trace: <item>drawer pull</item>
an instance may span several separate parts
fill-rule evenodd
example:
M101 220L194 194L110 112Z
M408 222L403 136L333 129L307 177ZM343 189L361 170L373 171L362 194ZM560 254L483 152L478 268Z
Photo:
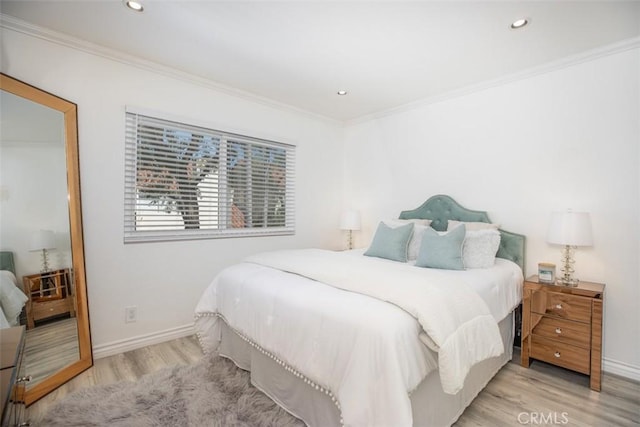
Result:
M558 327L555 329L556 334L560 334L562 333L562 329Z
M561 353L558 351L557 350L554 354L554 355L556 358L560 358L561 357Z
M25 376L17 378L16 381L17 383L28 382L32 380L32 376L30 375L26 376Z
M562 305L563 304L556 304L555 307L557 309L561 309L563 308Z

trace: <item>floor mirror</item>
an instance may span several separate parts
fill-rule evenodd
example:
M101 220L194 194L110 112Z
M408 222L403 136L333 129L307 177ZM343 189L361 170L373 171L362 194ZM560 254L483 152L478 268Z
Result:
M5 74L0 74L0 116L2 127L0 138L0 207L1 211L0 238L3 252L12 253L17 281L28 298L19 322L26 327L21 376L32 378L22 386L23 401L28 406L93 365L87 298L81 209L77 120L77 105Z

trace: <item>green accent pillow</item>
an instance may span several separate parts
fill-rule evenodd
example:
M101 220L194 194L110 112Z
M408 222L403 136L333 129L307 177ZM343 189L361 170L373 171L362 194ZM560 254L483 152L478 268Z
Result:
M414 225L413 223L393 228L388 226L380 221L372 242L370 246L363 255L382 258L396 261L407 262L408 244L413 233Z
M440 234L432 228L428 228L424 233L421 245L416 262L416 266L421 267L455 270L464 270L462 254L462 248L466 233L466 228L464 224L444 234Z

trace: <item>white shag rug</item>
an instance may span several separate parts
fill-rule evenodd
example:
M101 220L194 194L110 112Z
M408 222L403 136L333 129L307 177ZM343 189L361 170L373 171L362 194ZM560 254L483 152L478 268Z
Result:
M37 425L43 427L81 427L105 426L114 427L154 427L195 426L200 427L237 426L246 427L263 426L302 427L304 423L283 410L264 394L250 384L249 373L240 369L231 361L221 357L205 357L196 364L165 369L145 376L134 382L125 382L88 388L74 392L52 407Z

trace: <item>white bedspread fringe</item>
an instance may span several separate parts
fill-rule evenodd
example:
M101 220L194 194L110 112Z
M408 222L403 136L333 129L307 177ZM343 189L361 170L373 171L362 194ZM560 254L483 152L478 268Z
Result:
M305 376L300 370L292 366L273 353L265 349L240 331L232 327L221 313L213 312L200 312L195 315L195 320L205 317L215 317L220 320L224 321L227 326L239 337L246 342L252 347L262 354L268 357L293 375L301 380L312 388L326 394L336 406L340 414L342 414L340 403L333 392L325 385L321 385ZM210 354L209 347L205 343L203 338L199 330L196 330L196 336L202 349L206 354ZM342 427L345 424L341 415L340 422Z

